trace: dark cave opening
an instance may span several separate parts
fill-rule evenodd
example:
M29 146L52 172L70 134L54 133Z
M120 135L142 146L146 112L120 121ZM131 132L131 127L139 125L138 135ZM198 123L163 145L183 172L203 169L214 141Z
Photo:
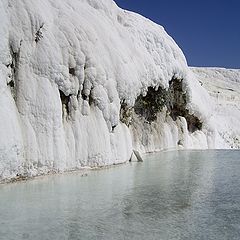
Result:
M168 105L169 104L169 100L168 93L165 89L160 88L160 87L156 90L152 87L148 87L147 93L146 96L141 95L137 98L134 106L134 110L136 114L141 116L145 118L147 122L151 123L157 119L157 113L161 111L163 107Z
M69 74L73 75L74 77L75 75L75 68L69 68Z
M71 95L66 96L63 91L62 92L59 88L60 97L62 104L62 113L64 118L64 109L66 109L66 112L68 116L70 113L69 105L70 103L70 99Z
M185 118L187 122L189 132L193 132L197 130L201 130L202 128L202 122L194 115L189 113L189 111L187 108L187 95L185 91L183 90L183 86L182 79L178 79L174 78L169 82L169 90L171 102L169 106L170 107L169 111L171 116L175 121L178 116L181 116Z
M12 79L10 82L9 81L7 85L11 88L14 89L15 85L14 81Z
M127 125L130 125L131 123L132 112L134 111L137 115L145 119L145 122L150 124L156 120L158 113L162 111L165 106L169 114L174 121L180 116L185 118L187 122L189 132L193 132L197 130L202 130L202 122L194 115L190 114L187 108L187 95L183 88L183 84L181 79L172 78L169 84L169 89L164 89L160 87L156 89L152 87L148 87L147 93L145 96L139 95L135 102L134 108L129 108L124 101L121 105L120 120Z

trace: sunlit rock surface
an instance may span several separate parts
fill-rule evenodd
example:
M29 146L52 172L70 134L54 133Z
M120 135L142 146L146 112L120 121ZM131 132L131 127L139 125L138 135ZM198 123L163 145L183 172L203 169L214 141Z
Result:
M240 148L240 70L235 69L213 68L191 68L196 75L200 83L209 93L211 97L213 104L214 125L218 133L224 141L225 145L225 148ZM223 148L224 146L220 146Z

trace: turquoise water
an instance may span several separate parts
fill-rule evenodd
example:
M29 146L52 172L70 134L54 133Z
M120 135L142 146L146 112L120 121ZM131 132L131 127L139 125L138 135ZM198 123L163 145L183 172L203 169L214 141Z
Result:
M55 239L181 239L240 239L240 151L190 151L170 152L148 155L143 163L134 163L97 171L91 171L85 178L78 173L41 178L26 182L4 185L0 185L0 239L32 239L36 240Z

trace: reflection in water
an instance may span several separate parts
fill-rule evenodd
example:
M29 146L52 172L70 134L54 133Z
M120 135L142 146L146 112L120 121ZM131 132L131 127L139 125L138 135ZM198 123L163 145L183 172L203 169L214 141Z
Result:
M240 183L239 176L240 172L239 151L182 151L178 152L170 152L148 155L143 163L130 164L110 169L90 172L87 178L77 174L48 177L27 182L0 186L0 238L7 239L132 239L239 239L240 233Z

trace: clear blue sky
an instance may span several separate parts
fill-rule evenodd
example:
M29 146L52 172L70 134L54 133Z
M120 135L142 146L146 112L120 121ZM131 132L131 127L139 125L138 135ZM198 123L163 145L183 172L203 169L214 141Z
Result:
M141 14L159 24L163 26L167 32L171 35L181 48L185 55L190 66L211 66L231 68L240 68L240 0L157 0L115 0L116 3L122 8L130 10Z

